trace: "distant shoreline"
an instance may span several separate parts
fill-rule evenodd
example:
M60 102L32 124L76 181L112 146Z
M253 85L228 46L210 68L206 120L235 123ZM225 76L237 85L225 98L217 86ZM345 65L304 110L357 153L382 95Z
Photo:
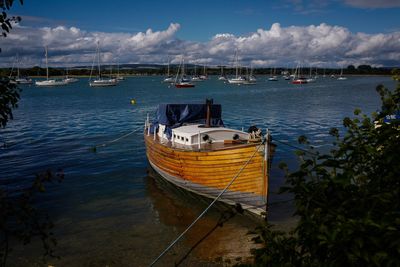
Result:
M369 77L373 76L382 77L390 77L393 75L387 74L346 74L342 76L351 77ZM126 74L122 75L120 74L121 77L135 77L152 76L156 76L165 77L165 75L155 74ZM90 76L88 75L68 75L68 77L81 78L90 78ZM28 76L26 77L33 78L46 78L46 76ZM61 79L65 78L65 76L51 76L51 78ZM268 74L255 74L257 75L253 75L257 77L264 76L271 76ZM324 77L321 74L317 77L321 78L330 78L330 75L327 75ZM212 74L208 76L216 77L220 75L216 75ZM107 75L102 75L105 77L110 77ZM334 75L339 77L339 74ZM94 78L98 76L92 76ZM231 75L226 75L229 76L233 76ZM190 76L192 75L187 75ZM303 75L306 76L308 75Z

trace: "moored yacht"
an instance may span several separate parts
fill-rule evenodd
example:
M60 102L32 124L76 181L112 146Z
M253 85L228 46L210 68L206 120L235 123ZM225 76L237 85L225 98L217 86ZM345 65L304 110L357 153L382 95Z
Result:
M96 51L98 70L98 74L97 78L92 80L93 64L92 67L89 80L89 86L92 87L106 87L115 86L118 84L118 80L116 78L112 78L111 76L108 78L106 78L102 77L101 73L100 60L100 53L99 42L97 42L97 47Z
M46 80L36 81L35 80L35 85L39 87L50 87L67 85L68 84L66 81L62 80L53 79L49 79L48 59L48 50L47 46L45 46L45 50L46 68Z
M265 213L268 193L269 165L272 155L273 146L269 142L270 138L263 139L262 132L255 127L250 127L248 132L233 129L224 127L221 115L221 106L212 104L212 100L204 104L163 104L159 105L156 118L152 124L148 118L145 124L144 135L147 157L152 168L167 181L179 187L202 196L213 198L220 196L219 201L232 205L239 205L244 209L258 215ZM224 189L224 193L219 195Z

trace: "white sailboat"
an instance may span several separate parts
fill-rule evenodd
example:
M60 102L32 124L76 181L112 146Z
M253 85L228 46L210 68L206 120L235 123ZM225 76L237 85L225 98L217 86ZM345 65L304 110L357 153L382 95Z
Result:
M77 78L71 77L68 76L68 68L66 68L66 77L64 79L65 82L70 83L78 82L79 80Z
M192 78L191 79L192 82L201 82L205 80L203 79L198 75L197 74L197 66L198 65L194 64L194 74Z
M236 50L235 57L235 66L236 70L235 77L236 78L228 79L228 83L233 84L238 84L238 85L242 84L246 82L246 79L243 77L239 75L239 65L238 54Z
M312 83L316 82L316 78L312 76L312 67L310 67L309 78L305 79L307 80L307 83Z
M208 78L206 67L206 65L204 65L203 70L203 75L201 75L198 77L202 80L207 80Z
M9 80L10 78L10 83L19 84L31 84L33 83L32 79L28 78L29 77L22 76L20 75L19 60L18 54L17 54L10 73ZM17 65L17 76L13 77L12 74L13 74L14 66L16 63Z
M224 81L228 80L227 79L223 72L223 67L225 67L221 65L221 73L219 77L218 76L218 80Z
M347 77L344 77L343 74L343 68L341 68L341 72L339 78L338 76L337 80L347 80Z
M271 72L269 79L268 77L268 81L278 81L278 77L276 75L276 68L274 68L274 72L272 74L272 67L271 70L270 68Z
M92 80L92 74L94 63L93 61L93 63L90 75L89 81L89 85L92 87L102 87L115 86L118 84L118 80L114 78L104 78L101 76L100 57L100 53L99 42L97 42L97 47L96 51L98 67L98 75L97 79Z
M119 81L121 81L125 80L125 77L124 76L120 76L120 71L119 73L120 67L120 65L118 61L117 68L117 75L116 79Z
M35 85L39 87L46 87L61 86L69 84L67 82L63 80L49 79L48 59L48 50L47 46L45 46L45 50L46 66L46 80L38 81L35 82Z
M253 74L253 68L251 65L250 69L250 73L249 75L247 67L246 69L246 75L245 82L242 83L245 85L256 85L257 81L256 77Z
M167 73L167 74L163 81L165 83L174 83L175 81L174 77L170 74L170 60L168 57Z

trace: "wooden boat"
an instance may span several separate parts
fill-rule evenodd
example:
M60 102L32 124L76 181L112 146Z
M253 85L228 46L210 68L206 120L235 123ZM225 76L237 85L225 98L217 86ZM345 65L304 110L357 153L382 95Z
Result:
M163 104L158 107L156 121L151 124L148 118L145 124L144 138L146 146L146 153L150 164L161 177L177 186L200 195L213 199L217 197L234 178L233 182L219 200L231 205L241 204L242 208L258 215L263 214L266 210L268 191L268 169L272 151L269 142L264 143L259 129L255 129L250 133L223 127L221 116L221 105L213 105L210 100L207 104Z

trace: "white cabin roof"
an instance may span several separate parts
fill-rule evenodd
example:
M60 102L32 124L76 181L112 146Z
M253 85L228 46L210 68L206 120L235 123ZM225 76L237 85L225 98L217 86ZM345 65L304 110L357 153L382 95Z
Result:
M239 133L248 134L239 130L238 130L222 127L198 127L203 125L199 124L194 124L192 125L187 125L175 128L172 129L173 132L179 134L183 134L187 136L191 136L199 134L203 134L218 131L235 132Z

